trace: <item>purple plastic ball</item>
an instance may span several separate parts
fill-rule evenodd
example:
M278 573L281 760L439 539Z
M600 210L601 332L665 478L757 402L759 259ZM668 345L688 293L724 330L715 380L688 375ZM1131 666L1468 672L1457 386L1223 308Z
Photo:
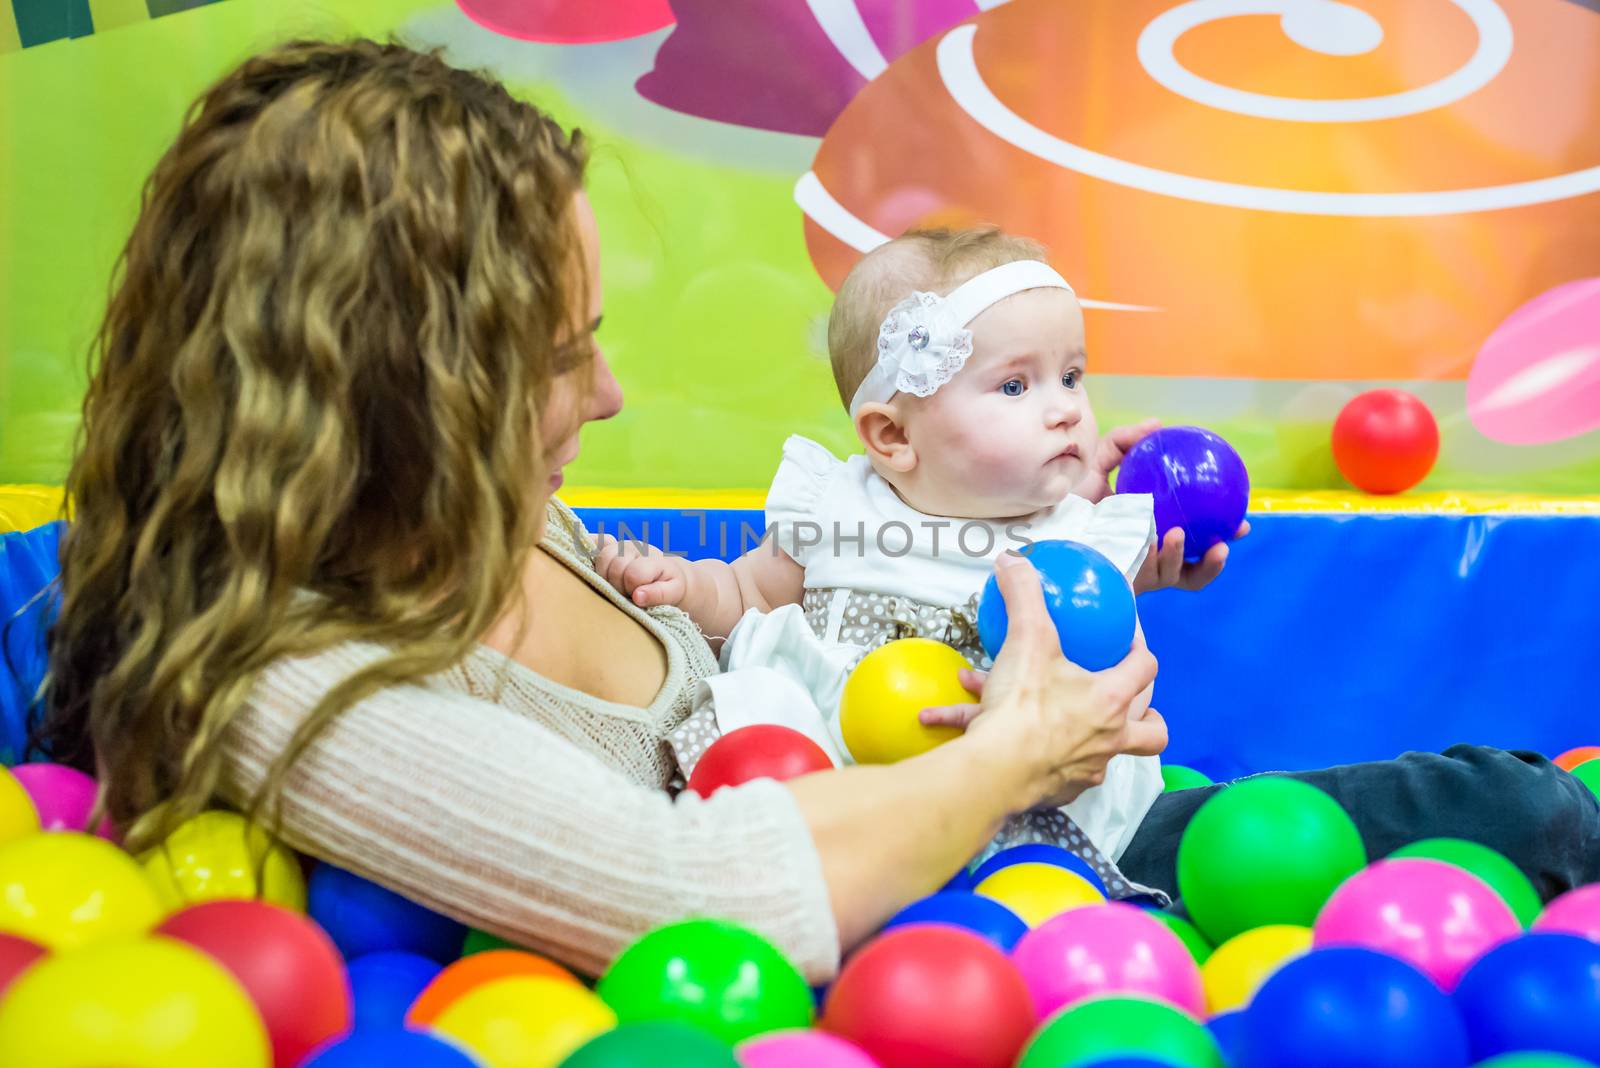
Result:
M1238 453L1219 435L1200 427L1184 426L1159 429L1144 438L1127 453L1120 466L1116 492L1152 494L1158 535L1163 539L1169 530L1180 527L1185 533L1185 561L1198 562L1213 545L1233 539L1247 512L1250 489L1249 475Z

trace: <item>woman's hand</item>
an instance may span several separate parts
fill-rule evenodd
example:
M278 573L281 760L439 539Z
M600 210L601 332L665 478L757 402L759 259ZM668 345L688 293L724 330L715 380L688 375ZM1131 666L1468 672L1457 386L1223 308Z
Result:
M1023 557L1004 553L997 562L997 580L1009 616L1008 637L991 671L985 679L963 678L963 683L981 693L981 715L967 715L967 738L989 747L995 759L1015 762L1022 777L1019 810L1041 804L1063 804L1104 780L1106 764L1117 754L1154 755L1166 749L1166 723L1154 709L1143 709L1140 696L1156 677L1157 664L1139 635L1130 654L1119 664L1102 672L1089 672L1065 659L1046 609L1037 573Z

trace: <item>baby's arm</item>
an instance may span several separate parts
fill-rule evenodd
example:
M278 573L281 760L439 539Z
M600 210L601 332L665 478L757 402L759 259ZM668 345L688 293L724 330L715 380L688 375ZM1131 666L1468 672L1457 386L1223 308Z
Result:
M750 607L765 612L782 605L800 603L803 591L804 569L770 538L732 563L711 559L690 561L635 542L623 543L602 534L595 566L602 576L641 607L673 604L685 610L708 637L726 637Z

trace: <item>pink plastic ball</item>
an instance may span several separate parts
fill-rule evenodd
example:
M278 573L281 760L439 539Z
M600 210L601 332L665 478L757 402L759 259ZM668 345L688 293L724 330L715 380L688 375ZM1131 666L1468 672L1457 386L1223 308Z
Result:
M1156 998L1203 1018L1205 998L1201 974L1192 954L1171 930L1137 907L1116 903L1078 908L1057 916L1026 934L1013 950L1013 960L1029 989L1041 1021L1064 1007L1098 995L1141 995Z
M1535 931L1573 934L1600 942L1600 882L1572 889L1551 901L1532 925Z
M48 763L14 765L9 771L23 786L38 810L41 830L82 832L87 830L98 792L97 783L92 777L71 767ZM110 824L103 822L95 832L102 838L112 839Z
M1407 858L1379 861L1350 877L1336 890L1320 912L1313 929L1315 946L1358 945L1389 954L1418 967L1448 993L1471 964L1495 945L1523 933L1510 907L1482 880L1453 865L1430 859Z
M878 1063L857 1047L846 1040L819 1031L802 1030L776 1033L757 1037L742 1044L736 1049L736 1059L743 1068L879 1068Z

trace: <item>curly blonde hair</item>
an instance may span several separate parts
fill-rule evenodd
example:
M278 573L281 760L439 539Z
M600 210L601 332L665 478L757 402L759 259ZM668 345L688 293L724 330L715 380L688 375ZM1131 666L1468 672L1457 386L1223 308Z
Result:
M67 487L76 514L63 548L62 605L50 638L49 716L42 741L53 758L101 770L107 810L135 850L156 842L212 800L221 772L220 741L265 665L355 639L383 644L390 654L323 696L253 807L274 796L293 758L344 708L379 689L434 673L459 660L506 607L543 522L541 411L552 379L593 357L580 320L585 305L574 201L585 168L585 143L491 80L399 45L291 42L248 60L204 93L148 181L95 346L79 444Z

